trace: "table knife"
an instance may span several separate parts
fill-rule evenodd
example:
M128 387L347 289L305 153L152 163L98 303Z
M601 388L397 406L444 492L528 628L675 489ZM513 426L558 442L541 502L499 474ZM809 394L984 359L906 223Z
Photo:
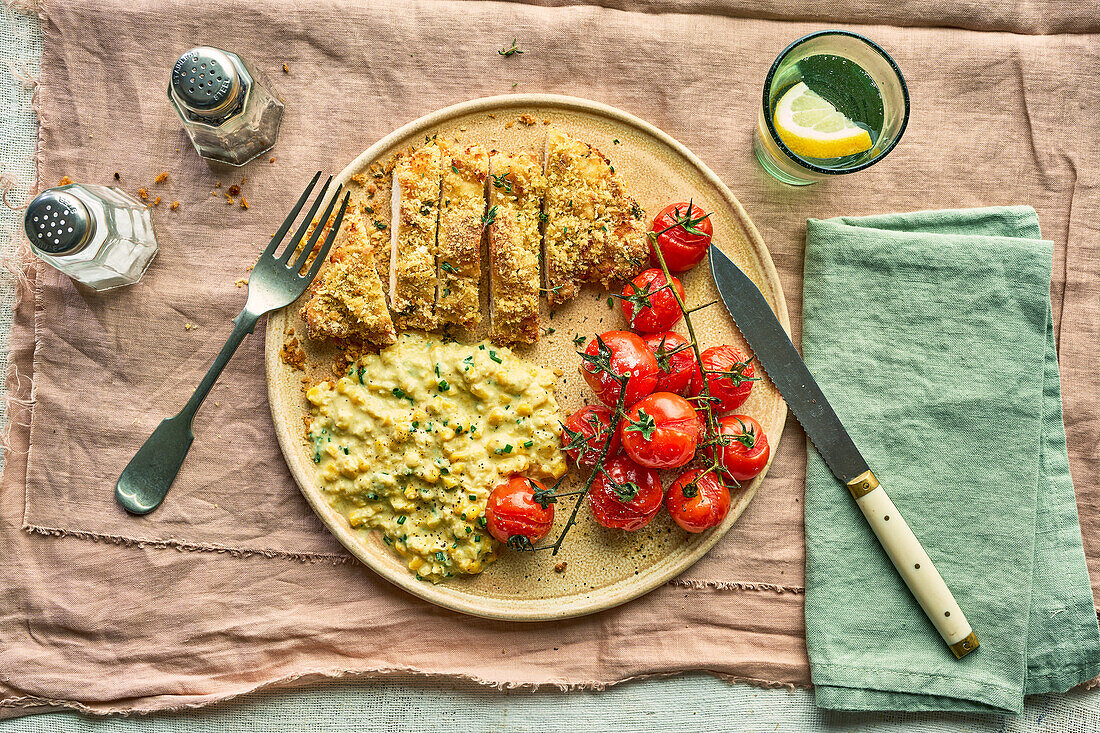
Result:
M710 246L709 257L712 274L722 301L761 365L834 475L845 485L903 580L957 659L961 659L979 646L976 636L939 572L859 451L805 364L763 295L749 277L715 246Z

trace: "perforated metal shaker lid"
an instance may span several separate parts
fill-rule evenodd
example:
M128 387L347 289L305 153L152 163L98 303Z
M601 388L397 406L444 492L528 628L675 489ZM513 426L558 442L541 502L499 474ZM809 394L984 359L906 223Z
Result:
M220 111L234 102L240 88L240 81L236 68L226 52L213 47L202 46L191 49L180 57L174 67L171 81L173 93L182 105L199 114L208 114Z
M95 229L95 221L85 204L74 195L64 190L50 189L39 194L29 205L25 214L24 224L27 237L34 246L40 250L52 254L64 254L80 249L91 237Z

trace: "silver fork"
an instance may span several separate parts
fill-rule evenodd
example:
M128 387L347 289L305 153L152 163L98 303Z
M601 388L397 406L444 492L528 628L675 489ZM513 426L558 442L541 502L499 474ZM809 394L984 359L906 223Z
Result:
M129 512L140 515L149 513L162 502L178 473L193 440L192 419L218 377L246 335L252 333L259 318L265 314L294 302L314 279L331 248L348 204L350 193L346 193L323 245L306 274L300 273L325 227L318 225L294 262L290 265L290 260L306 232L332 180L331 175L323 186L308 213L281 255L276 257L275 253L322 175L319 171L313 179L256 263L249 278L247 303L234 321L234 329L202 381L184 408L175 416L162 421L128 464L116 483L115 494L117 501ZM319 221L326 222L331 214L342 189L338 186Z

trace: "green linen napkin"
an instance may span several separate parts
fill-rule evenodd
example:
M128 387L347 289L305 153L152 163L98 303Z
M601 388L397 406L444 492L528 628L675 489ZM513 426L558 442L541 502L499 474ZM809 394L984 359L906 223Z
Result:
M803 347L805 360L863 454L936 564L974 629L981 647L956 661L896 573L851 498L814 450L809 451L806 488L807 583L805 615L812 676L819 707L852 710L1021 712L1024 694L1063 691L1100 673L1100 639L1069 470L1049 294L1053 244L1041 239L1037 215L1029 206L809 220L805 256Z

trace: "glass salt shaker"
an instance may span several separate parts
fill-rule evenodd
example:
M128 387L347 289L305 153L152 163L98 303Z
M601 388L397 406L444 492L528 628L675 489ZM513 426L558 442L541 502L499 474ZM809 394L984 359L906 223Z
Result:
M75 183L43 191L29 205L24 216L24 228L32 249L37 256L73 279L99 291L139 282L158 249L149 208L119 188Z
M283 104L276 96L269 81L236 54L212 47L203 46L192 49L181 56L175 65L168 90L169 99L178 113L197 152L204 158L236 166L241 166L275 145L282 118Z

